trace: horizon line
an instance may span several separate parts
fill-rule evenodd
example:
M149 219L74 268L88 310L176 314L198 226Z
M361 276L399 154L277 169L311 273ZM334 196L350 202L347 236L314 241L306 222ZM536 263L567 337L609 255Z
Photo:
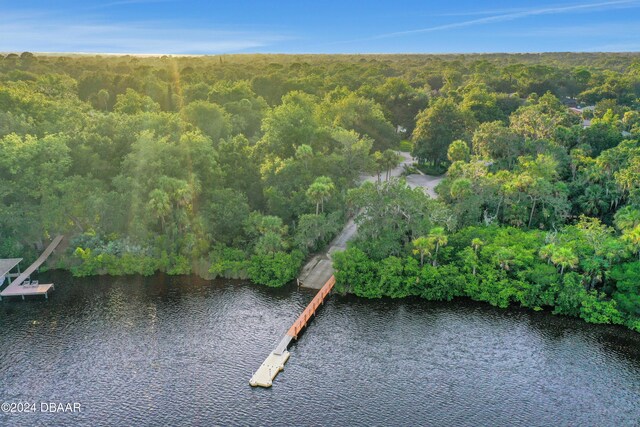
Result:
M560 53L579 54L593 54L597 53L612 54L636 54L640 55L640 51L588 51L590 50L573 51L569 50L565 51L480 51L450 52L339 52L324 52L320 53L302 52L248 52L226 53L204 53L200 54L192 53L146 53L90 52L65 52L33 51L27 50L25 51L0 51L0 55L17 54L28 52L34 55L50 56L71 55L94 56L104 55L111 56L133 56L156 57L166 56L173 57L195 57L218 56L245 55L286 55L290 56L301 55L315 56L330 55L338 55L342 56L353 55L367 56L368 55L382 56L403 55L511 55L534 54L556 54Z

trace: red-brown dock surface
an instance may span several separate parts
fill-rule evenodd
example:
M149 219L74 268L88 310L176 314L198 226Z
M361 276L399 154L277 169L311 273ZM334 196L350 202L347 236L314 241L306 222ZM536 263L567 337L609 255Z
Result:
M299 334L306 326L308 322L322 304L331 291L335 284L335 277L332 275L329 279L318 292L309 304L290 328L287 332L287 335L293 338L297 339Z
M284 365L290 357L287 348L292 339L297 339L301 331L305 328L312 317L323 303L335 285L335 277L332 275L315 296L289 329L278 345L267 357L263 363L255 373L250 380L250 386L271 387L273 380L278 373L284 369Z

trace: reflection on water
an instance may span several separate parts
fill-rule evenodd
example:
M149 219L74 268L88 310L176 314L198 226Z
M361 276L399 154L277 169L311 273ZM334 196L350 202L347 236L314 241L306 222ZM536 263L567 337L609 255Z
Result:
M108 278L72 279L65 275L55 275L56 290L50 300L4 301L0 304L0 401L78 402L83 405L81 414L24 414L0 415L0 425L243 425L560 425L637 426L640 419L640 335L617 327L587 325L579 320L520 310L502 310L471 302L431 303L419 300L389 300L369 301L333 295L306 332L293 345L291 359L270 390L250 388L248 379L314 294L292 288L274 290L242 283L207 282L192 278Z

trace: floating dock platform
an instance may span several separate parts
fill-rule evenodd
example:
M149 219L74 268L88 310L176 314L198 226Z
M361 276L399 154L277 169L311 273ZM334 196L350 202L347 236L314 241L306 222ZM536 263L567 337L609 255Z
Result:
M298 338L299 334L307 325L311 318L325 301L335 284L335 277L332 275L289 329L277 346L267 357L249 381L250 385L255 387L258 386L267 388L272 386L273 381L279 372L283 370L286 362L289 360L290 354L287 349L291 341Z
M292 339L292 337L285 335L276 348L269 355L255 373L250 380L250 385L255 387L258 386L267 388L271 386L273 381L279 372L283 370L286 362L289 360L290 354L287 350L287 348Z

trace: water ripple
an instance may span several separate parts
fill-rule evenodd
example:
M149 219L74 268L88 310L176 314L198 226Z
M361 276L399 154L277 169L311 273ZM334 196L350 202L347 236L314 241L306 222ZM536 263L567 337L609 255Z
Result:
M291 359L270 390L250 388L247 381L313 294L295 289L271 290L246 284L217 282L211 283L189 278L116 279L100 278L81 281L58 275L54 282L60 283L50 300L0 302L0 390L5 401L81 402L81 414L24 414L0 415L0 425L113 426L204 425L382 425L531 426L564 425L637 426L640 419L640 335L619 328L587 325L577 320L518 310L501 310L470 302L432 303L416 300L394 301L364 301L349 297L333 296L291 349Z

